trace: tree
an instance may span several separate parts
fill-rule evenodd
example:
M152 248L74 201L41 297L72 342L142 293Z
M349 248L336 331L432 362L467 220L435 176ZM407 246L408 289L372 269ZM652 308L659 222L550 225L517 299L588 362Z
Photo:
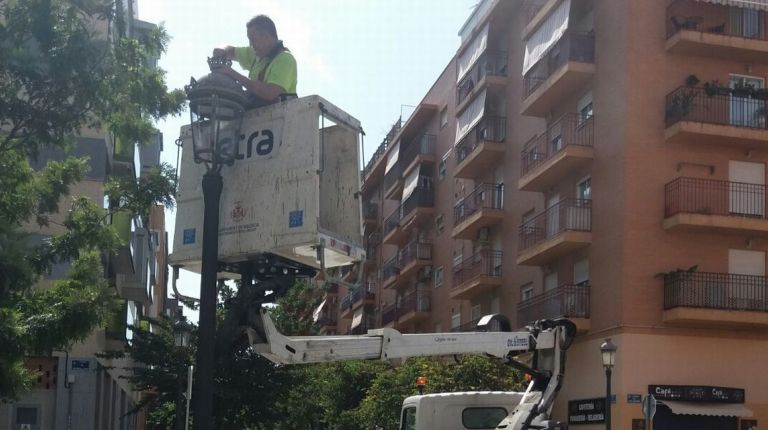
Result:
M167 90L162 70L150 67L151 59L165 51L167 37L162 29L138 38L127 37L122 1L76 0L0 0L0 102L0 208L0 343L0 399L13 399L30 387L35 374L23 366L24 356L49 353L83 339L111 315L114 303L114 290L104 276L100 257L115 249L121 240L107 222L109 213L88 198L72 196L62 221L54 219L63 197L70 194L71 187L84 178L88 160L70 157L62 161L51 161L35 172L29 163L46 150L69 150L75 137L87 128L112 133L118 141L145 143L154 132L151 121L182 110L183 93ZM115 211L124 208L143 217L154 204L172 205L176 181L166 165L137 182L114 182L106 189ZM26 231L31 223L45 226L59 222L66 232L40 245L32 245ZM53 265L62 262L71 262L71 269L65 278L54 283L50 289L34 289L34 285Z

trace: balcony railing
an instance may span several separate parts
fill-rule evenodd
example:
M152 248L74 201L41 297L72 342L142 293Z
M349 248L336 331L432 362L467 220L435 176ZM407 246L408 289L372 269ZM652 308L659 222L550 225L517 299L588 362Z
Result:
M388 260L383 264L382 271L382 280L386 282L388 280L399 275L400 270L400 266L397 255Z
M411 312L430 312L431 308L431 300L430 293L426 292L415 292L405 295L401 300L397 309L398 318Z
M389 190L393 186L400 180L402 179L403 167L403 162L402 158L398 157L398 159L390 169L385 173L384 180L384 189Z
M383 233L385 237L390 233L398 228L402 217L402 206L400 206L392 212L384 221Z
M766 185L693 178L681 177L665 185L665 218L681 213L692 213L696 214L730 216L766 219Z
M768 312L768 278L763 276L717 273L678 271L664 275L664 309L666 310L678 307L685 307L704 308L739 311L751 311Z
M372 155L365 167L361 173L363 180L372 170L377 161L383 157L392 141L402 126L402 119L398 117L398 120L394 123L389 132L377 149Z
M558 69L569 61L573 61L585 63L594 63L594 33L583 33L569 32L564 35L526 74L524 78L524 86L523 99L529 96Z
M342 312L348 309L351 309L353 304L352 297L351 293L346 294L339 303L339 307Z
M420 184L405 201L401 204L402 216L405 217L417 208L434 208L434 190L432 187L432 178L425 176L420 176L419 181Z
M397 320L397 307L394 303L383 308L382 313L382 326L384 326Z
M450 332L474 332L476 329L477 324L480 320L481 319L476 319L461 325L457 327L450 328Z
M689 0L678 0L671 3L667 9L667 38L683 30L696 31L712 34L761 40L768 40L766 29L768 22L768 15L763 11L750 8L722 5Z
M453 287L455 288L467 281L479 276L484 276L501 277L502 273L502 269L503 251L483 250L469 256L453 267Z
M529 140L525 145L521 155L521 177L553 157L568 146L573 145L592 147L594 139L593 116L585 117L580 114L572 113L564 116L548 127L546 132Z
M576 231L591 232L591 199L563 199L529 221L520 226L520 252L566 231Z
M363 218L368 219L376 219L378 216L379 211L378 210L378 205L374 203L368 203L363 205L362 210L363 208Z
M481 143L486 142L503 143L506 138L506 117L485 116L456 146L455 151L457 163L458 164L465 160Z
M537 296L533 297L518 304L518 326L522 326L539 319L564 317L571 318L590 318L590 288L588 284L581 284L579 285L562 285L557 288Z
M416 260L432 260L432 241L420 241L416 238L399 251L399 255L400 267L403 268Z
M477 61L461 80L457 85L457 94L456 98L458 106L471 93L475 86L487 76L507 76L508 60L507 52L501 51L485 51Z
M406 166L419 155L435 154L435 147L437 138L436 135L428 134L424 134L412 140L399 155L399 158Z
M458 225L478 211L482 209L503 209L503 184L484 183L479 186L468 195L459 201L454 207L454 225Z
M377 229L377 230L368 235L366 239L366 246L369 247L376 247L381 244L382 237L381 235L381 231Z
M686 121L749 128L762 129L768 128L766 121L766 112L768 108L768 91L761 89L733 89L718 87L703 88L683 86L676 89L666 96L666 123L667 127L681 121Z
M367 330L377 328L373 317L368 315L369 316L364 316L361 322L357 327L351 328L349 333L352 335L360 335L365 334L369 331Z
M358 287L354 289L351 293L351 300L353 304L358 302L362 300L375 300L375 294L372 288L376 286L369 282L365 287Z
M319 316L318 321L317 320L316 324L322 327L323 326L333 326L337 325L337 318L334 312L330 312L330 313Z

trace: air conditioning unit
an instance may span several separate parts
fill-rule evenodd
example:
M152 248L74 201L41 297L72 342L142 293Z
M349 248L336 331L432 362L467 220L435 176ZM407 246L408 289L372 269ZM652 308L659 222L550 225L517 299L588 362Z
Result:
M490 231L489 227L483 227L478 230L477 240L481 242L487 242L489 239L489 235Z
M427 265L422 267L419 271L418 276L418 280L421 281L425 281L431 279L432 275L432 271L433 269L431 265Z

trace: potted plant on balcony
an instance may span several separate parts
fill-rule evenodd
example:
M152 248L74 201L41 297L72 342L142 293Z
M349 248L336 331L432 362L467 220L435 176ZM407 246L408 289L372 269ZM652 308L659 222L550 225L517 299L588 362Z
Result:
M703 88L706 95L711 97L717 95L730 95L731 91L729 87L722 86L718 80L712 80L704 83Z
M734 87L731 92L732 95L736 97L741 97L745 98L750 96L754 93L755 87L751 84L737 83Z
M694 90L689 88L681 88L675 92L669 100L667 107L666 115L668 120L678 120L684 118L691 111L696 94Z
M761 128L764 129L766 128L766 118L768 111L767 111L765 106L761 106L756 110L754 114L755 118L755 124L757 128Z

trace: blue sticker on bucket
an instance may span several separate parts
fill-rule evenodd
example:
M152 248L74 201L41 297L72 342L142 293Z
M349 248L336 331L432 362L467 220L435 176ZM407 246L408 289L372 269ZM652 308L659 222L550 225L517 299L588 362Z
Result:
M195 242L196 229L195 228L192 228L188 229L184 229L183 232L183 245L192 244Z
M289 214L289 228L294 228L303 226L303 210L294 210L296 211L291 211Z

